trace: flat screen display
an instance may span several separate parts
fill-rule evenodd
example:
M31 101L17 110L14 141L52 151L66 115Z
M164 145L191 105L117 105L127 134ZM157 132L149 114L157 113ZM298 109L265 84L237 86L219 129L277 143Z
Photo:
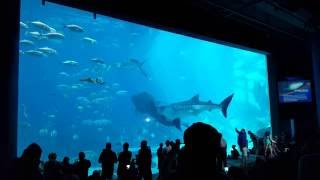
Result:
M304 80L291 80L287 81L282 81L278 83L279 91L279 99L280 103L285 103L304 102L310 102L312 101L311 94L311 85L310 81Z

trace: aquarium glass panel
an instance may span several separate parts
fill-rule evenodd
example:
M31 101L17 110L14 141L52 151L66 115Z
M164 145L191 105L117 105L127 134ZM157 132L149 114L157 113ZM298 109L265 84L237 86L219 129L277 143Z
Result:
M99 168L98 157L107 142L111 142L114 150L118 153L122 150L122 144L127 141L130 145L130 150L136 153L142 140L147 140L153 152L153 173L157 173L157 163L156 150L160 142L179 139L183 142L183 131L195 122L208 123L220 131L227 142L229 150L233 144L237 144L237 134L234 128L250 130L258 135L265 129L270 127L270 112L266 55L221 44L182 35L100 15L95 20L92 13L48 3L44 6L37 0L22 0L20 30L19 101L18 145L18 157L31 142L39 143L43 149L42 160L47 160L48 153L56 151L59 160L68 155L73 163L77 159L78 151L84 151L92 163L92 168Z

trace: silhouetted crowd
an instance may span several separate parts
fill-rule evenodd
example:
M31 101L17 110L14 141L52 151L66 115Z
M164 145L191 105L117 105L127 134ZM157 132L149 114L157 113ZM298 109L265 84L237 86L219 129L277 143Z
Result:
M159 180L186 180L190 179L209 180L216 179L221 180L270 179L295 179L299 154L297 148L288 142L285 134L282 134L280 139L272 138L268 131L263 138L259 138L250 131L248 133L253 144L253 148L248 151L248 143L246 129L236 130L238 137L238 144L240 152L237 150L236 145L232 145L231 156L227 156L227 144L221 133L211 126L200 122L194 124L185 130L183 139L184 141L184 147L180 148L181 143L179 139L172 141L167 140L164 144L160 143L157 152L159 173L156 178ZM98 161L101 165L101 171L94 171L92 175L88 176L88 171L91 166L91 162L87 159L84 152L79 153L78 160L71 165L69 157L64 157L62 162L57 161L57 155L54 153L49 153L47 162L41 163L40 159L42 152L41 147L34 143L28 146L24 151L21 157L17 159L15 174L18 180L110 180L114 178L113 176L115 164L118 163L117 174L117 179L122 180L153 180L151 167L152 161L152 153L147 141L143 140L140 145L140 149L134 158L127 142L123 144L123 151L117 155L112 149L111 143L107 143L100 155ZM227 159L235 160L241 158L241 167L236 167L232 166L228 168ZM256 162L254 166L248 167L247 163L249 154L255 154L256 158ZM289 173L284 178L281 176L285 173ZM304 149L310 149L309 144Z

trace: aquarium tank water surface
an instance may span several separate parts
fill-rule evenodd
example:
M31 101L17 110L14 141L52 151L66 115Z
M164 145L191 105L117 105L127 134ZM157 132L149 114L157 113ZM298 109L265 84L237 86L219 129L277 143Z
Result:
M195 122L209 123L222 133L230 149L232 144L237 144L237 134L234 128L250 130L255 133L270 126L270 114L266 55L157 29L101 15L94 19L91 13L49 3L42 7L40 0L22 0L21 8L20 37L19 95L18 157L31 142L37 142L43 149L42 160L47 160L48 153L56 151L59 160L68 155L72 161L76 160L79 151L84 151L92 163L92 169L99 168L98 157L107 142L111 142L114 150L118 153L122 150L122 144L127 141L130 145L130 150L136 153L142 140L147 140L153 152L152 172L157 173L157 158L155 153L159 143L168 140L183 139L183 131Z

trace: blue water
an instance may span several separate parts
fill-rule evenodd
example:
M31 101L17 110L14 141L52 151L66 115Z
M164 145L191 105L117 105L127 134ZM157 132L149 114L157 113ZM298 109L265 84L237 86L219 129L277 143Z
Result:
M85 151L88 157L92 162L94 167L98 167L97 159L106 142L112 142L114 151L120 152L122 142L129 142L131 149L136 152L141 140L147 139L154 152L160 142L167 140L182 139L184 130L194 122L200 121L211 124L221 132L227 141L229 147L236 143L237 135L234 128L243 128L256 132L261 129L270 127L270 115L266 55L172 33L99 15L96 20L91 13L48 3L43 7L38 0L22 0L21 21L27 24L29 28L21 28L20 39L32 40L35 45L19 45L22 52L43 47L49 47L56 50L57 54L40 57L23 52L20 56L19 97L19 119L18 150L19 156L24 148L32 142L36 142L40 144L43 150L42 160L46 160L49 152L57 152L59 160L68 155L74 160L79 151ZM228 108L228 117L224 117L220 110L204 111L196 116L191 116L181 119L182 131L174 127L165 126L146 114L138 113L131 100L131 96L143 92L149 92L155 99L158 106L187 100L199 93L200 101L211 101L218 104L229 95L235 94ZM30 33L36 31L42 34L48 33L30 24L34 21L42 21L66 37L61 40L46 39L40 34L41 39L33 38ZM144 63L142 67L147 77L136 68L132 67L119 68L115 64L128 62L130 58ZM102 85L82 82L79 80L86 77L99 78L106 82ZM83 28L85 32L73 32L63 26L75 23ZM91 58L99 58L105 61L103 65L91 62ZM76 61L80 64L74 66L62 64L67 60ZM89 37L95 39L96 43L91 44L84 41L82 37ZM156 160L154 155L153 171L156 171Z

